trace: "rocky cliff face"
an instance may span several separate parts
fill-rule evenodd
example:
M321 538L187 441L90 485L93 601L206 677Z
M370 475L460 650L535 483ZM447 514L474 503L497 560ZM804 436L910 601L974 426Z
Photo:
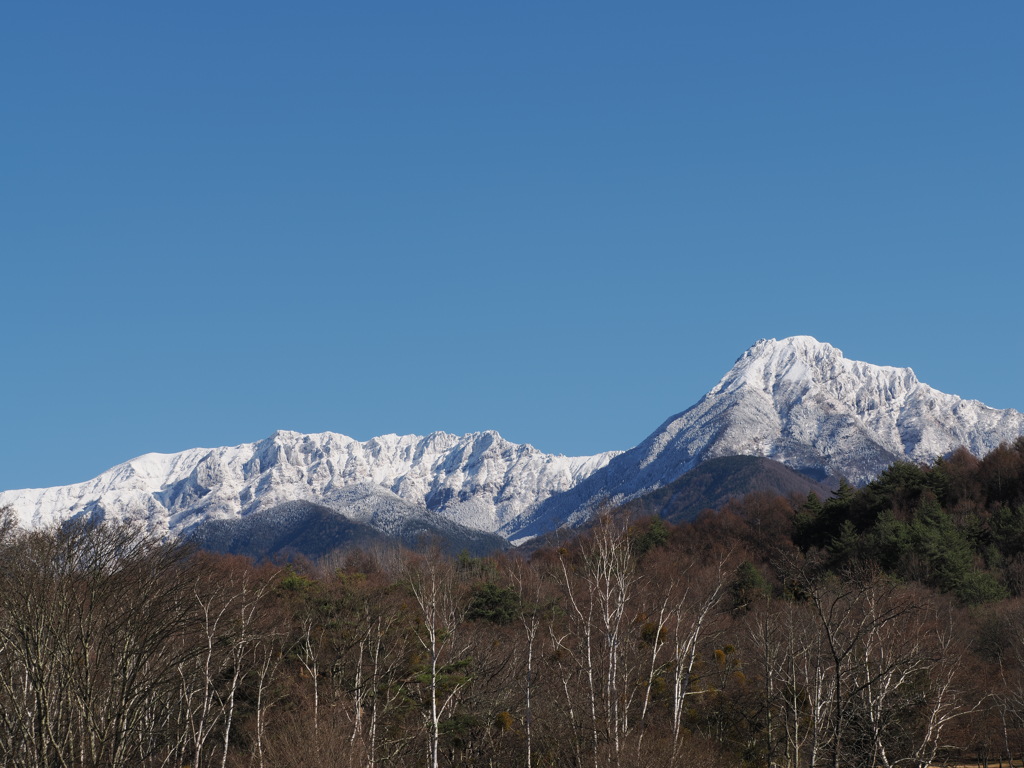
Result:
M456 523L478 530L492 531L529 510L549 496L569 488L606 463L614 454L577 458L544 454L531 446L512 444L493 431L460 436L437 432L426 437L388 435L361 442L336 433L305 434L281 431L259 442L214 449L193 449L176 454L147 454L120 465L85 483L46 489L28 489L0 493L0 506L12 505L24 526L38 526L75 515L141 520L158 533L182 534L205 520L231 520L290 502L312 502L386 531L396 514L407 516L417 509L432 511ZM376 487L383 493L363 494L357 504L349 490L355 487ZM401 505L387 503L389 499L405 502Z

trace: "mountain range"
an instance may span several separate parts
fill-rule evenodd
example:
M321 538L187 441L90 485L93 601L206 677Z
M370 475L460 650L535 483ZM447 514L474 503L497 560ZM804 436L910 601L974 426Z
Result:
M645 440L630 450L577 458L546 454L531 446L511 443L492 430L460 436L439 432L424 436L385 435L363 442L335 433L303 434L281 430L258 442L212 449L196 448L173 454L147 454L116 466L89 481L63 487L0 491L0 507L11 506L23 527L38 527L73 517L138 521L159 535L193 536L226 550L245 551L244 542L258 536L268 550L307 539L309 525L334 527L318 541L348 540L375 532L405 539L424 533L489 547L503 539L515 544L565 525L579 525L601 507L624 503L671 485L706 461L733 456L760 457L778 462L816 482L842 477L855 484L867 483L895 460L929 462L963 445L977 456L1024 435L1024 414L945 394L920 382L912 370L847 360L837 348L807 336L759 340L740 357L719 383L693 406L669 418Z

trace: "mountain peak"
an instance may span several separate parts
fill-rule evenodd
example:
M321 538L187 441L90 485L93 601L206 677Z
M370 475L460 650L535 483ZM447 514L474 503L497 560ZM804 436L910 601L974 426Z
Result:
M724 455L759 455L773 458L799 470L841 475L856 483L868 482L894 460L930 461L962 445L980 456L1023 431L1020 414L993 410L938 391L920 382L911 368L870 364L845 358L839 349L807 335L781 339L761 339L748 349L702 401L665 425L667 434L685 436L687 462Z
M871 390L873 398L889 401L902 399L921 384L912 369L877 365L847 359L838 348L809 336L803 335L781 339L761 339L749 348L736 362L710 394L717 394L751 388L765 392L775 401L797 399L811 387L827 389L841 400L848 399L855 391Z
M638 446L617 456L570 491L545 500L525 525L504 530L513 540L549 530L567 520L573 525L603 504L618 504L669 484L707 460L740 456L770 458L819 481L841 476L858 485L872 480L894 461L929 462L963 445L978 457L1024 434L1024 415L1012 410L1000 411L938 391L918 381L912 369L882 366L846 359L840 350L807 335L781 339L761 339L746 351L719 383L694 406L670 418Z
M807 364L819 367L826 363L831 364L845 360L841 350L828 343L819 341L812 336L800 335L780 339L760 339L743 354L737 363L754 360L767 362L774 361L778 364L790 363L795 360L799 360Z
M746 353L752 355L770 354L780 350L808 351L832 353L842 356L842 352L830 344L819 341L811 335L794 335L780 340L773 338L761 338L749 348Z

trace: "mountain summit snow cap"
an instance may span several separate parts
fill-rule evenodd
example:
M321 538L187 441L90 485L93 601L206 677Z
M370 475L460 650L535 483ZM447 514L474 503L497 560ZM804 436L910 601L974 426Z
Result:
M819 341L811 336L800 335L780 339L761 339L756 342L738 359L737 363L750 359L763 360L773 360L781 362L797 359L810 363L819 364L825 361L845 360L843 352L829 343Z
M786 350L814 354L833 354L843 357L842 352L832 345L825 342L821 342L809 335L796 335L778 340L774 338L764 338L757 340L742 356L760 356L764 354L771 354Z
M749 387L774 395L779 393L780 388L790 390L812 385L824 386L842 399L865 384L881 390L883 398L896 397L917 387L920 383L912 369L879 365L847 359L838 348L809 336L803 335L781 339L760 339L745 352L709 394L721 393Z

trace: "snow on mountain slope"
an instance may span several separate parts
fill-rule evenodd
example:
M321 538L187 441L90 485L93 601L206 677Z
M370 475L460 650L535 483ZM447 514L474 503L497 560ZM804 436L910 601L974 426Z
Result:
M567 521L571 524L586 517L601 503L617 503L670 483L705 459L736 455L765 456L817 478L844 476L857 485L871 480L896 459L929 462L963 445L976 455L983 455L1000 444L1024 435L1024 414L1011 410L1000 410L940 392L920 382L910 368L897 368L847 360L837 348L805 335L780 340L760 340L743 354L718 384L694 406L671 418L638 446L620 455L572 489L547 500L529 518L514 520L501 531L513 540L539 534Z
M281 430L263 441L231 447L189 450L175 454L147 454L117 466L90 481L61 487L0 492L0 506L11 505L24 526L36 527L77 515L100 514L107 518L140 520L157 533L182 534L204 520L233 519L288 502L304 501L319 504L385 531L395 523L380 517L380 504L365 513L345 489L370 483L403 500L438 513L462 526L492 532L552 494L570 488L609 460L615 453L580 458L544 454L531 446L512 444L493 431L460 436L437 432L425 437L386 435L363 442L335 433L303 434Z
M936 390L920 382L911 369L876 365L845 359L839 350L805 335L782 340L761 340L748 350L716 387L695 406L667 423L665 432L678 436L687 434L688 451L710 457L739 454L768 456L799 470L844 476L853 483L865 483L879 474L895 458L928 463L962 445L979 456L1024 434L1024 414L1011 410L1000 410Z
M194 449L171 455L147 454L118 466L85 483L55 488L0 492L0 506L11 505L25 526L39 526L75 515L139 520L158 533L181 534L206 521L230 520L300 502L319 505L380 531L398 530L415 510L428 510L453 523L479 531L496 532L516 541L586 519L601 503L617 503L672 482L705 459L738 455L769 457L814 477L844 476L853 483L866 483L897 459L928 462L963 445L979 456L1024 434L1024 415L1014 410L999 410L938 391L920 382L911 370L847 360L838 349L804 335L781 340L761 340L747 350L714 388L691 408L669 419L638 446L626 452L576 458L547 455L528 445L512 444L493 431L460 436L437 432L425 437L388 435L361 442L332 432L307 435L281 431L259 442L217 449Z

